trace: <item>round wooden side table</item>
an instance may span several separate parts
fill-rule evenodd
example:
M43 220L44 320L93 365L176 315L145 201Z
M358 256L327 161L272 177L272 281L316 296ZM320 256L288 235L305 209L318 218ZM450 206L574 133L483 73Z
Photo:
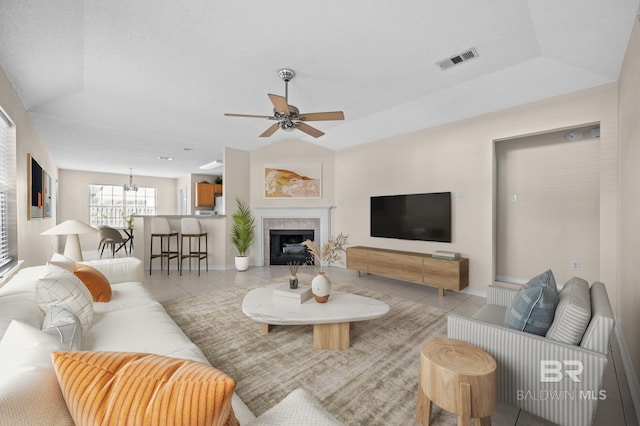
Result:
M496 362L493 357L483 350L466 342L445 338L431 338L422 343L421 350L417 407L417 420L424 425L430 425L432 405L434 403L443 409L458 415L458 426L471 425L471 418L478 419L480 425L486 426L491 424L491 415L497 406L497 389Z

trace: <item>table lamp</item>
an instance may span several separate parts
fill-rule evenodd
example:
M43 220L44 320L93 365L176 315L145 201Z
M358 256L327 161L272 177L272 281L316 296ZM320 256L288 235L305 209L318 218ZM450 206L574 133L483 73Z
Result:
M94 233L99 232L98 229L77 220L67 220L40 234L42 235L67 235L64 252L65 256L76 261L82 261L83 259L78 234Z

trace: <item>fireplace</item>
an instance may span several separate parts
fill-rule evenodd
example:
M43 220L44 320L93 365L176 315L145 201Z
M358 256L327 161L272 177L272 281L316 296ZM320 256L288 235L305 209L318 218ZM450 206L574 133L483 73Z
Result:
M327 242L329 238L330 222L330 207L326 206L317 206L299 207L257 207L253 208L256 221L256 239L252 247L252 255L256 266L270 265L270 256L271 252L270 243L270 230L314 230L313 239L318 244L322 244Z
M272 265L285 265L291 262L296 262L302 264L313 264L312 257L308 251L307 247L301 244L306 240L314 240L314 229L271 229L269 232L269 263Z

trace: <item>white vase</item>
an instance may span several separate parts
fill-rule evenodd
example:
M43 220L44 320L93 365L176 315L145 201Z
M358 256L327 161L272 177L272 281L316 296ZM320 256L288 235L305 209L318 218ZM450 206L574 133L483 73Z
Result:
M235 264L237 271L244 271L248 270L249 266L249 256L236 256L235 259Z
M331 281L327 278L323 272L319 272L317 276L312 279L311 285L313 294L316 302L321 303L326 303L329 298L331 291Z

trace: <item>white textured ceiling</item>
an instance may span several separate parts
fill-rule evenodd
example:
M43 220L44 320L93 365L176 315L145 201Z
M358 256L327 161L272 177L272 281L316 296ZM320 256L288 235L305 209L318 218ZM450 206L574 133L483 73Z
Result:
M175 177L200 172L198 166L222 157L223 146L251 150L279 140L299 138L336 150L617 80L640 0L490 0L423 0L223 1L201 0L20 1L0 0L0 66L4 69L60 168L125 173L132 167L135 175ZM272 108L266 93L284 94L284 84L276 73L285 66L297 71L289 87L289 102L304 112L344 110L346 121L311 123L327 134L317 140L300 132L277 132L269 139L257 137L272 123L265 120L223 117L224 112L269 115ZM476 48L480 56L445 72L434 63L472 47ZM174 157L173 161L160 161L159 156Z

